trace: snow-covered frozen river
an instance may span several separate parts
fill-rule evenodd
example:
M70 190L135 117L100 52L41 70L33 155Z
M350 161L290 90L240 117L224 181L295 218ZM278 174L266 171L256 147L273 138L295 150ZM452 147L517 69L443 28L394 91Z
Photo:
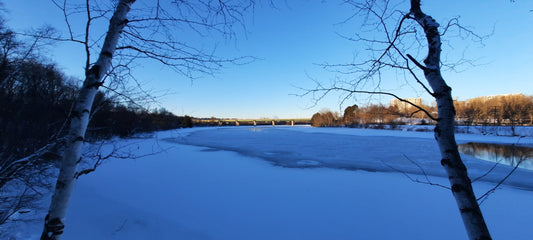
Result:
M356 239L388 240L392 239L427 240L467 239L458 209L449 189L412 182L416 179L444 185L448 184L438 164L440 158L431 133L352 129L297 127L273 127L265 128L234 127L230 128L204 128L184 129L161 132L142 138L121 140L114 144L125 146L136 155L151 154L139 159L114 159L105 163L95 172L79 178L68 209L64 239L88 240L101 239L125 240L150 239L223 240L227 239L286 240L303 239L307 240ZM530 240L533 235L531 224L533 209L528 207L533 201L533 192L525 189L531 189L531 171L520 170L512 176L510 185L503 185L483 202L481 207L494 239ZM28 222L16 221L0 229L0 233L8 232L17 239L38 239L50 194L43 198L43 208L27 214L34 214L37 220ZM458 143L470 142L515 143L517 138L474 135L457 135ZM463 156L472 175L480 174L493 164L471 157ZM475 181L474 187L478 197L496 185L490 181ZM485 180L496 179L512 168L499 165ZM423 168L429 178L411 173L420 173ZM531 139L521 138L520 143L530 144ZM397 171L405 171L409 177Z
M186 136L167 138L166 141L183 144L205 147L215 150L233 151L248 156L257 157L268 161L278 166L301 168L329 168L389 172L400 172L445 177L444 169L440 165L440 152L431 132L411 132L341 128L281 127L227 127L225 128L209 128L191 133ZM508 165L489 162L467 155L462 155L464 161L468 168L471 178L483 181L498 182L514 169ZM533 190L533 171L518 169L510 178L506 180L506 184L521 188ZM530 139L473 135L458 135L457 143L463 143L471 141L481 141L508 143L515 142L527 143Z

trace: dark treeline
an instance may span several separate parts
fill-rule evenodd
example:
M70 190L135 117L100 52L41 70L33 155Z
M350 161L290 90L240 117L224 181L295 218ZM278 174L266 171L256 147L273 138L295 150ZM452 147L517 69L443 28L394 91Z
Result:
M93 109L94 114L91 118L86 137L93 138L107 138L114 136L126 137L136 133L173 129L193 126L192 118L188 116L177 116L163 108L157 111L150 112L146 110L130 106L129 107L122 104L117 104L105 97L103 93L99 92L96 97Z
M48 143L52 142L64 135L70 113L77 91L78 80L66 76L53 64L48 63L35 53L35 45L28 45L17 39L15 34L0 23L0 159L1 167L14 160L31 154ZM142 132L192 126L192 121L189 116L179 117L163 109L151 112L123 104L105 96L103 92L99 92L95 101L90 124L88 128L87 141L118 136L123 137Z
M0 19L0 225L4 224L16 212L25 208L34 208L41 197L39 189L51 189L48 177L55 177L54 167L60 158L65 144L64 137L69 124L68 119L73 118L72 113L73 104L78 92L80 80L69 77L62 73L55 64L50 63L42 55L44 43L34 40L20 40L17 35L7 28ZM98 91L91 113L90 123L84 140L89 142L105 140L115 136L125 137L137 133L193 126L191 116L179 117L163 109L152 111L144 110L130 101L125 105L116 94L107 95ZM15 194L12 189L21 190ZM99 153L93 153L88 158Z

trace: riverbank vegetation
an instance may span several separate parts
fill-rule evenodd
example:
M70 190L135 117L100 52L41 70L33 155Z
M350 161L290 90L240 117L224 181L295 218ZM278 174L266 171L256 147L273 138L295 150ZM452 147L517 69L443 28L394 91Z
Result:
M533 125L533 96L529 96L522 94L508 94L502 95L478 97L464 101L454 101L454 105L456 110L456 125L465 126L509 126L513 129L517 126L529 126ZM332 127L337 126L356 127L388 125L393 127L397 125L431 125L436 123L423 112L412 106L397 105L370 104L363 107L356 105L350 106L345 109L343 114L326 109L316 113L312 116L311 125L317 127ZM436 116L436 109L435 105L417 104L422 108L434 116Z

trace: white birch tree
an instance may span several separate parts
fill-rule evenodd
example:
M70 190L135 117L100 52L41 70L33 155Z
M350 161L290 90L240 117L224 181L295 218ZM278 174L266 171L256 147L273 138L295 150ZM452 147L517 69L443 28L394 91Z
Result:
M421 0L410 0L407 5L403 3L386 0L368 0L364 1L344 1L356 9L356 13L350 19L363 19L362 29L354 36L345 37L349 40L359 43L368 44L369 56L364 60L346 64L324 64L323 67L346 76L351 76L349 81L335 81L331 86L323 86L320 82L315 89L306 90L305 95L311 95L318 101L331 92L342 92L344 101L358 94L366 94L387 95L408 103L424 113L437 122L434 135L439 148L442 159L440 161L449 178L450 188L455 199L469 238L473 240L485 240L492 239L489 232L473 190L471 181L459 153L454 134L455 127L454 123L455 111L451 91L441 73L442 64L441 57L442 35L453 28L469 37L473 37L479 40L479 36L461 26L456 19L452 19L446 26L442 27L430 16L421 11ZM437 118L419 106L389 91L380 90L384 81L384 77L388 71L399 72L401 76L408 76L437 101L438 115ZM422 63L410 54L421 54L427 53ZM425 81L418 76L423 73ZM370 85L370 89L364 89Z
M91 110L95 96L99 88L106 85L104 81L121 70L130 70L130 63L140 60L154 60L189 78L194 77L196 73L212 74L225 64L230 63L240 64L248 58L220 58L215 56L212 51L202 49L179 38L186 34L197 34L201 40L211 32L231 37L234 25L243 23L244 12L253 8L254 2L250 0L195 0L187 1L157 0L136 2L135 0L123 0L115 1L112 7L109 1L86 0L81 4L76 2L53 0L51 1L62 11L69 36L65 38L58 37L52 38L59 41L68 41L81 44L86 51L85 79L79 91L75 107L71 115L69 131L58 178L41 237L42 240L60 239L65 226L65 217L69 201L74 188L77 174L77 166L80 161L85 135L90 118ZM105 36L102 41L95 32L95 21L107 18L111 14L107 31L99 34ZM84 29L76 33L74 17L83 14L85 18ZM92 62L92 51L100 50L96 60ZM133 8L134 3L139 5L137 9Z
M423 72L426 79L433 91L432 95L436 100L438 108L438 115L437 124L435 128L435 138L439 146L442 158L441 164L445 169L448 175L452 192L457 204L470 240L485 240L492 239L489 232L473 190L472 185L465 166L460 156L455 138L455 111L450 87L446 83L441 73L441 42L439 29L439 24L430 16L423 13L420 4L420 0L411 0L411 9L407 17L416 21L424 31L426 37L428 54L424 61L424 65L417 62L411 55L407 55Z

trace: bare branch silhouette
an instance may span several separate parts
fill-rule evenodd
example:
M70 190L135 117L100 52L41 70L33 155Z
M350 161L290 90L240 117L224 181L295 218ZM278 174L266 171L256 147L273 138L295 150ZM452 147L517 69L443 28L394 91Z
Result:
M428 185L440 187L449 190L451 190L451 188L442 184L434 183L430 180L428 175L422 167L415 161L409 158L404 154L401 154L420 170L425 179L425 181L423 181L413 177L406 172L395 167L387 163L383 160L381 160L382 163L393 170L400 173L406 177L413 182L417 183L426 184Z

